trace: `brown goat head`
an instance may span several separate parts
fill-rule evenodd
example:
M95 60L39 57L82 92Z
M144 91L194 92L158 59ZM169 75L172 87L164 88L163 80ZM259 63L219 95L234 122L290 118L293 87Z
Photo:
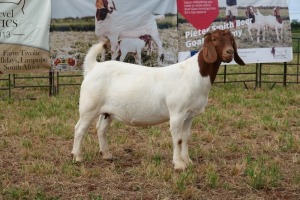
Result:
M203 53L204 61L208 63L214 63L218 61L229 63L230 62L234 59L237 64L242 65L246 65L243 61L239 56L237 52L237 48L236 43L234 39L234 37L230 31L226 29L227 30L215 30L214 32L208 33L205 36L203 49Z

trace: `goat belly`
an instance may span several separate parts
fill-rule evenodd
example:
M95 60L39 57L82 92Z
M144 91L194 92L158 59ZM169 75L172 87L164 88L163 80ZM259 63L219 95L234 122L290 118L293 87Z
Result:
M138 115L136 114L132 116L116 114L113 114L111 115L112 119L113 119L123 123L127 125L134 126L147 126L160 124L169 120L169 117L163 116L145 115Z
M164 104L159 101L152 102L146 101L141 98L124 98L120 98L116 98L108 100L106 104L101 108L101 113L109 113L112 118L116 120L124 123L128 125L137 126L146 126L159 124L169 120L169 112L167 108ZM122 99L122 101L118 100Z

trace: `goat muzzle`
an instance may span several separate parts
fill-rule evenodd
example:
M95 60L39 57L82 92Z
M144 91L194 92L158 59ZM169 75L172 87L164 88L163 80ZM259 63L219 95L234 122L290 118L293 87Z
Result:
M227 63L232 61L234 56L234 49L230 48L226 49L223 53L222 58L223 62L227 62Z

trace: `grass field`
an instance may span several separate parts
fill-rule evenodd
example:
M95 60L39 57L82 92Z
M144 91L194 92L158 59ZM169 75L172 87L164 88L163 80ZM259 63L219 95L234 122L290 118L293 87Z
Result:
M116 159L111 162L103 161L98 151L98 147L95 126L91 127L83 142L84 160L80 165L72 163L71 151L73 140L73 128L78 119L78 98L79 90L78 86L63 88L60 95L55 97L48 97L47 92L31 90L38 100L0 100L0 191L1 199L295 199L299 199L300 195L300 92L300 85L290 85L286 88L279 86L271 90L267 88L252 90L245 90L241 84L216 84L210 94L208 106L205 113L194 119L190 144L190 156L195 163L183 172L173 171L172 160L172 143L167 123L152 127L129 127L117 122L113 123L109 132L109 141L111 149ZM25 93L21 88L17 93Z
M190 144L190 156L194 163L182 172L173 170L172 161L172 142L167 123L151 127L131 127L115 121L110 128L108 136L111 150L115 158L113 161L105 161L101 159L96 133L95 124L90 128L83 141L84 159L82 163L73 163L71 154L74 126L78 119L79 86L61 87L59 96L48 97L48 88L14 88L12 99L1 99L6 96L6 91L0 91L0 200L31 199L48 200L53 199L106 199L229 199L281 199L296 200L300 199L300 84L288 84L286 88L278 84L271 90L272 83L263 84L262 88L253 89L255 85L252 81L245 90L243 83L225 84L215 84L210 92L208 106L202 115L194 119ZM255 71L255 65L248 65L244 67L233 66L228 69L228 73L249 72ZM282 66L271 65L263 69L269 73L282 73ZM255 79L254 75L234 75L228 80ZM34 80L28 79L22 84L47 84L47 80ZM66 83L81 83L82 76L77 78L67 78ZM264 79L271 81L282 80L280 76L271 76ZM297 73L298 67L289 65L288 72ZM82 46L79 40L78 44L84 53L87 46ZM219 76L217 81L222 81L223 76ZM72 52L68 49L59 49L68 52ZM297 37L300 33L292 33ZM220 74L225 69L221 67Z

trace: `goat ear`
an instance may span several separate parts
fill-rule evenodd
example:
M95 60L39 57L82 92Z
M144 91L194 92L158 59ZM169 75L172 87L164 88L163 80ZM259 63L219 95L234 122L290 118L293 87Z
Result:
M205 62L210 63L214 63L217 59L217 53L211 38L211 34L209 33L205 35L203 50L203 54Z
M244 66L245 65L244 61L240 58L237 52L237 46L235 40L233 40L234 55L234 59L237 64Z

